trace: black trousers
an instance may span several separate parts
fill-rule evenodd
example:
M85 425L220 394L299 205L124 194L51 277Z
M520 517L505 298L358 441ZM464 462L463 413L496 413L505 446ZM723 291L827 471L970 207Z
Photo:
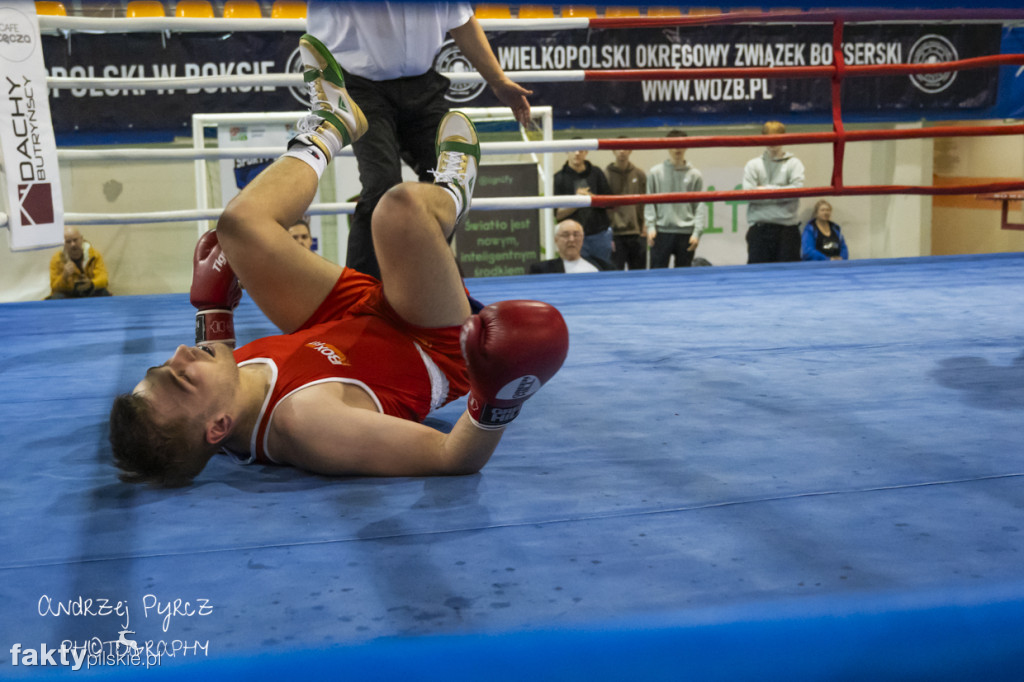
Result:
M407 163L422 182L432 182L432 177L428 172L436 167L435 138L438 125L450 107L445 97L450 81L433 70L422 75L384 81L374 81L344 73L346 88L367 117L368 131L352 146L357 160L361 189L355 210L351 218L347 249L346 266L378 278L380 273L372 242L371 221L373 210L386 191L401 182L401 162Z
M668 268L671 256L675 255L675 262L674 267L690 267L695 253L689 250L689 241L692 235L688 234L657 232L651 251L651 269L662 268Z
M612 254L612 262L618 270L624 270L628 264L629 271L646 269L646 235L613 235L615 248Z
M768 223L756 223L749 228L746 237L748 248L748 264L774 262L800 261L801 236L799 225L783 225Z

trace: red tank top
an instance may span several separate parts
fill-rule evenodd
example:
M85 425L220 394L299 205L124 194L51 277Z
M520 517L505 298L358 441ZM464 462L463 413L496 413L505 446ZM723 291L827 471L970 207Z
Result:
M397 330L385 320L372 315L361 315L317 324L290 334L266 337L250 343L234 351L235 360L241 365L251 362L270 361L274 370L272 385L250 442L251 460L266 463L275 461L267 450L267 433L277 404L291 393L317 383L336 381L358 385L366 390L385 414L421 422L432 409L453 399L447 379L412 337Z

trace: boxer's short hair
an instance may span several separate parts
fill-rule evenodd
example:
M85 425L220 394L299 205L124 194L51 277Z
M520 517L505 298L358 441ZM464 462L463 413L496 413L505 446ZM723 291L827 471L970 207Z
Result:
M163 425L156 424L149 402L140 396L126 392L115 399L110 415L109 436L115 464L121 470L119 477L122 481L132 483L147 483L161 487L178 487L189 484L199 471L190 471L190 463L197 459L189 454L207 446L203 437L196 434L197 429L188 420L179 420Z

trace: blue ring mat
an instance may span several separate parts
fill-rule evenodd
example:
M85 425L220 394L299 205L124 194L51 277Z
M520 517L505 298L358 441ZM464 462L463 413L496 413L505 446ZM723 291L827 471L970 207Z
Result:
M161 491L120 484L110 461L105 425L111 400L191 336L193 312L184 294L0 305L3 478L0 482L0 677L31 678L70 674L97 678L558 680L679 679L1024 679L1024 419L1024 254L993 255L469 280L478 299L535 298L560 307L571 330L571 351L562 372L528 403L482 474L457 478L328 479L285 468L241 467L218 457L187 490ZM13 648L58 647L63 640L100 647L85 673L59 665L13 665ZM158 652L148 670L108 654L121 631ZM242 341L275 331L248 298L235 318ZM465 407L462 400L434 414L430 423L444 429ZM89 615L40 615L46 608L71 607L93 598ZM100 599L124 603L129 615L96 613Z

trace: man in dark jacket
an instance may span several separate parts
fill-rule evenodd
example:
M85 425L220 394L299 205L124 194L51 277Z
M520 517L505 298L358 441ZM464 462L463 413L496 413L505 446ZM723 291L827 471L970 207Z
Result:
M569 152L567 161L561 170L555 174L553 181L553 190L556 195L611 195L611 190L603 171L586 160L587 150ZM607 209L600 208L578 208L568 207L556 209L555 216L558 222L571 218L582 226L585 234L582 255L595 257L605 261L610 261L612 252L612 233Z

